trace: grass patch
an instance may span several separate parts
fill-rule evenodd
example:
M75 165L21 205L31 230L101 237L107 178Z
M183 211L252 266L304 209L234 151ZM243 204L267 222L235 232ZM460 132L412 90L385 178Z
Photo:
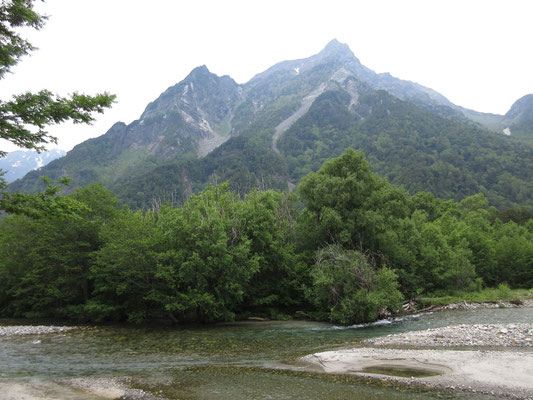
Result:
M520 304L526 299L533 297L533 289L510 289L508 285L504 284L500 284L497 288L487 288L477 291L463 292L465 291L458 291L451 293L442 293L438 292L431 295L418 298L417 300L422 308L433 306L442 306L454 303L466 302L479 303L491 303L508 302Z

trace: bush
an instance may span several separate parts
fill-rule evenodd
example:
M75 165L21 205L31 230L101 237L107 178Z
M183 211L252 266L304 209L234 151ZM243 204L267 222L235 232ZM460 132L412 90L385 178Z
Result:
M403 297L398 289L397 276L393 271L385 267L377 269L365 254L357 251L347 250L338 245L330 245L316 252L315 262L311 271L313 285L308 291L309 300L315 304L321 312L326 312L331 322L347 324L373 321L392 312L396 312L400 307Z

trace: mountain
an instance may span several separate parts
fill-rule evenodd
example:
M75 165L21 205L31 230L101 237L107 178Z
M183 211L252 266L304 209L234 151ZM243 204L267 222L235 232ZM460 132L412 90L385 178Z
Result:
M290 73L297 69L301 72L312 69L320 65L326 64L334 60L340 66L344 68L344 72L368 84L371 88L378 89L383 89L401 99L417 103L426 103L438 106L444 106L455 107L452 103L443 96L431 89L410 81L401 80L392 76L388 73L384 73L378 74L363 65L346 44L343 44L334 39L318 54L305 59L290 61L285 61L277 64L270 68L266 71L255 76L249 83L251 85L268 79L281 71L286 71Z
M533 94L528 94L517 100L511 107L508 112L504 115L481 113L472 110L462 109L464 115L473 121L491 130L510 137L515 141L533 144Z
M505 134L510 135L511 137L523 140L533 144L533 94L524 96L515 102L510 109L503 117L501 123Z
M493 132L467 117L469 113L481 120L494 117L454 105L437 92L414 83L371 71L360 62L346 45L333 40L320 53L304 59L280 62L240 86L228 76L219 77L203 66L194 69L184 80L168 89L147 107L139 119L130 124L116 123L106 134L78 145L64 157L10 185L11 190L35 191L40 188L40 173L51 177L70 176L77 186L100 181L117 192L120 198L134 207L148 207L154 201L182 202L189 194L198 190L211 181L230 180L232 188L243 194L254 187L286 189L294 186L303 175L318 168L326 158L339 156L347 146L362 150L378 172L394 183L402 184L410 191L430 191L441 197L459 199L482 191L495 206L523 204L533 205L533 148L516 142L502 134Z
M4 178L8 184L20 178L30 171L38 169L45 166L50 162L58 158L63 157L66 153L64 150L54 149L49 151L38 153L35 151L27 151L19 150L11 152L5 157L0 159L0 170L5 171Z

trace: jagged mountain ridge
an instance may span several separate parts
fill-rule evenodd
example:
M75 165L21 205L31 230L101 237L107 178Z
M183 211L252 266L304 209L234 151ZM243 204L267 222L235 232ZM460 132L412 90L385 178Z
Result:
M326 45L326 46L320 53L305 59L280 62L267 70L253 77L248 84L252 86L271 77L273 75L282 71L294 71L303 72L316 66L327 62L333 60L343 67L359 80L364 82L374 89L381 89L386 90L400 99L410 101L427 102L436 105L442 106L457 107L442 95L435 91L413 82L402 80L394 77L388 73L384 73L378 74L363 65L346 44L341 43L334 39Z
M74 184L83 185L100 180L110 186L135 169L145 170L158 165L192 155L204 156L231 137L257 128L260 123L263 108L273 102L288 102L293 109L300 100L328 80L334 69L340 68L347 58L355 58L349 50L341 57L342 52L335 52L336 48L345 48L333 41L322 52L306 61L300 60L304 70L298 75L293 69L290 73L296 82L292 91L287 84L287 76L277 76L277 80L254 78L247 84L239 85L228 76L219 77L209 72L206 66L197 67L182 81L168 89L147 106L140 118L128 125L116 123L106 134L78 145L62 160L51 165L43 172L53 178L66 175L74 179ZM35 190L41 185L35 174L30 174L25 183L12 185L14 189ZM275 82L282 82L278 88ZM329 67L321 69L325 64Z
M121 194L122 199L135 206L144 206L155 195L163 198L170 193L180 201L188 194L200 188L212 177L231 180L235 189L244 192L256 186L283 188L294 185L304 172L316 169L317 162L295 154L286 145L281 150L279 144L288 134L298 138L301 132L295 132L300 120L304 120L317 101L339 118L333 119L324 114L321 118L332 126L321 124L309 128L326 130L332 127L343 135L341 142L363 150L370 159L386 165L377 155L379 146L368 139L380 134L375 127L363 122L377 115L390 126L402 119L402 112L410 116L412 125L418 120L431 121L419 128L424 135L440 135L430 125L440 126L444 132L455 132L447 140L455 143L461 141L461 135L480 141L477 137L497 137L467 121L461 108L452 104L440 94L412 82L403 81L386 74L377 74L362 65L347 46L334 40L319 53L306 59L280 62L241 86L227 76L219 77L203 66L195 69L181 82L169 88L147 107L139 119L128 125L117 123L104 135L78 145L62 159L52 163L40 173L53 177L70 176L78 186L101 180ZM484 189L483 176L473 177L468 169L472 167L462 159L454 160L463 169L456 173L450 156L444 161L438 151L429 162L417 164L417 169L434 166L436 160L443 163L445 171L461 175L456 180L467 182L459 191L407 184L410 190L431 190L446 197L461 197ZM22 180L10 186L14 189L29 191L38 189L37 173L31 173ZM396 165L388 170L382 166L377 170L394 182L406 184L408 180ZM341 148L330 142L326 150L316 155L320 159L339 155ZM499 136L495 157L502 157L500 149L512 152L519 151ZM327 143L325 135L316 135L314 144L302 146L305 152L315 154L315 143ZM395 105L399 101L401 112L392 114L383 104ZM397 133L387 127L387 135L384 140L394 141ZM408 123L397 131L402 135L409 135ZM433 152L428 141L418 152ZM502 171L513 174L519 173L504 165ZM332 93L345 100L327 99ZM384 89L394 97L379 93ZM502 203L502 195L492 197ZM317 105L312 112L320 115ZM522 173L520 180L530 179Z
M139 124L143 125L146 121L157 120L162 114L164 119L173 114L177 111L189 130L183 135L198 139L194 150L200 155L205 155L209 151L212 143L221 144L228 138L231 130L232 111L236 103L242 100L242 87L228 76L219 77L209 72L205 65L196 68L181 82L165 91L158 99L149 104L141 116ZM178 148L171 145L167 150L170 153ZM176 138L175 146L180 146L179 138Z
M206 67L202 66L194 69L184 80L169 88L146 107L140 118L127 125L122 122L117 122L102 136L88 140L74 147L64 158L49 165L42 173L55 179L61 176L67 176L73 179L74 186L85 185L98 180L109 186L136 170L143 171L160 164L170 162L184 156L201 153L211 140L225 141L229 133L228 124L233 103L240 99L241 87L229 77L219 77L209 72ZM36 173L30 173L25 182L16 183L11 186L17 190L34 191L41 186Z

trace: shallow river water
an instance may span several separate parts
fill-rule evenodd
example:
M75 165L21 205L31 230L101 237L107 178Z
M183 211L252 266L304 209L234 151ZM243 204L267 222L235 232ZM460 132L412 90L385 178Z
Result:
M391 321L381 321L374 324L342 327L324 323L297 321L247 322L208 326L168 327L95 326L58 334L11 336L0 337L0 382L50 382L63 378L112 376L133 376L137 384L170 398L183 399L384 399L428 399L440 396L451 397L462 396L458 394L409 389L387 383L374 383L354 377L324 375L298 361L299 357L312 353L339 348L359 346L362 339L396 333L459 324L490 323L516 323L533 321L533 308L511 308L507 309L482 309L467 311L447 311L408 317ZM80 398L65 392L57 394L58 398ZM4 326L14 321L0 321ZM466 398L473 398L470 393Z

